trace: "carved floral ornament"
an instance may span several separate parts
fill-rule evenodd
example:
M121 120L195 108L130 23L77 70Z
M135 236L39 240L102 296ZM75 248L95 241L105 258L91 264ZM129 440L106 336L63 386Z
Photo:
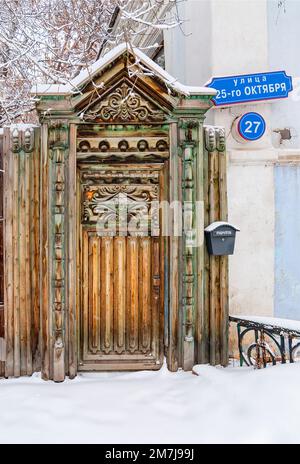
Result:
M85 120L93 120L100 117L103 121L117 120L126 121L141 120L139 121L154 120L160 120L164 119L164 114L162 111L156 110L154 106L143 98L125 83L124 83L108 96L108 97L93 108L89 110L85 113Z
M158 206L159 186L151 184L147 185L128 185L124 184L118 185L85 187L83 193L83 204L82 219L83 223L97 222L97 230L99 235L115 235L117 225L121 236L125 230L121 231L120 229L125 229L130 231L131 235L141 236L148 235L148 229L151 228L153 235L159 235L159 221Z

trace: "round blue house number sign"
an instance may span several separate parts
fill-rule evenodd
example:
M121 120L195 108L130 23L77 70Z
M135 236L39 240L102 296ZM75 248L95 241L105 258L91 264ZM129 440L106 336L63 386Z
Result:
M266 124L264 118L260 114L253 112L248 112L243 115L240 119L238 123L238 132L242 138L248 141L253 141L257 140L262 137L264 133L266 128Z

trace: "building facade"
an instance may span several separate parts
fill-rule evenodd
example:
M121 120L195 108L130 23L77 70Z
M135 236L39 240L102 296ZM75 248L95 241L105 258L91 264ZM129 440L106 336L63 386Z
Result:
M165 355L170 370L191 369L194 363L227 364L228 304L231 315L256 315L300 319L300 286L299 259L300 216L297 210L300 199L300 156L299 69L295 58L298 39L297 20L300 13L300 3L287 0L283 2L261 0L188 0L177 4L182 26L135 37L135 45L146 49L147 56L122 44L109 52L103 46L103 57L93 66L91 75L79 75L72 83L73 89L63 86L40 86L32 91L38 98L39 128L6 128L0 141L3 145L5 178L4 227L4 303L0 309L0 374L8 376L26 375L40 369L44 378L62 381L66 375L74 377L79 370L159 368ZM167 241L135 239L126 241L122 234L112 241L109 236L98 241L96 232L94 208L104 191L102 185L113 185L110 195L129 196L132 182L141 194L156 195L158 191L173 201L186 201L190 206L183 215L186 234L180 238L171 234ZM268 72L282 70L292 77L294 90L284 99L235 105L218 108L210 104L215 91L204 86L214 77ZM229 278L227 274L228 257L209 257L203 239L205 226L219 220L228 221L239 228L234 256L229 257ZM235 138L234 127L237 118L249 111L260 113L266 121L266 131L258 141L242 143ZM157 16L169 13L173 2L159 2ZM187 239L196 231L202 237L195 250ZM197 201L203 205L199 223L194 215ZM139 75L139 62L149 71L149 75ZM132 68L138 78L132 89ZM147 47L158 42L154 53ZM140 186L149 183L144 192Z
M300 3L296 1L250 0L239 1L231 0L189 0L178 3L179 15L183 21L182 29L173 29L165 33L164 47L166 70L191 85L208 83L213 76L225 76L260 73L283 70L293 78L293 89L288 98L212 109L208 113L207 120L214 124L225 126L228 157L228 202L229 220L242 229L237 239L236 252L229 262L229 289L230 313L235 314L272 316L295 319L300 319L300 275L298 263L300 255L300 216L298 206L300 199L300 125L299 80L300 68L297 58L297 47L299 36L298 20L300 16ZM232 129L235 119L250 110L262 114L266 122L266 130L264 136L256 142L238 143L233 136Z

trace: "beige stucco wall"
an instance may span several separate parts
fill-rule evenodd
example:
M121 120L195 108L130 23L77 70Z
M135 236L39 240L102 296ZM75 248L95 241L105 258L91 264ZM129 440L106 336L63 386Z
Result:
M230 310L231 314L248 314L273 315L274 285L274 173L273 164L269 165L256 159L254 163L250 162L247 166L244 157L248 154L235 151L229 151L228 186L229 221L238 226L241 231L237 237L235 253L229 260L229 280ZM271 159L273 152L269 152ZM263 155L267 154L264 150Z
M268 62L267 35L267 2L264 0L210 0L212 16L211 26L212 54L212 75L231 75L239 72L243 73L260 72L266 71L266 66ZM193 4L198 3L198 0L187 0Z
M235 105L229 108L215 108L210 110L207 116L207 122L225 127L228 153L228 196L229 218L241 231L238 235L235 254L229 258L229 279L230 313L272 315L274 304L274 196L273 162L276 155L271 143L270 116L272 104L266 103L245 105ZM178 30L166 34L166 64L167 70L186 83L192 85L204 85L212 76L233 75L268 71L267 1L263 0L187 0L180 9L181 18L188 20L184 24L185 36ZM247 111L259 111L264 117L267 124L267 130L263 138L256 142L241 144L232 137L232 124L236 118Z

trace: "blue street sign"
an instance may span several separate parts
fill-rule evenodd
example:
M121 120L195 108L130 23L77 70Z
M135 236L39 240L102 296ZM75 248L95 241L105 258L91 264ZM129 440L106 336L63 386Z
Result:
M214 77L206 86L216 89L218 93L212 100L216 106L238 104L256 101L284 98L288 97L288 93L293 89L291 76L287 76L285 71L277 71L275 72L270 72L253 74L222 77Z
M239 119L237 127L238 131L242 138L248 141L253 141L257 140L262 137L264 133L266 128L266 124L264 118L259 114L255 112L246 113Z

